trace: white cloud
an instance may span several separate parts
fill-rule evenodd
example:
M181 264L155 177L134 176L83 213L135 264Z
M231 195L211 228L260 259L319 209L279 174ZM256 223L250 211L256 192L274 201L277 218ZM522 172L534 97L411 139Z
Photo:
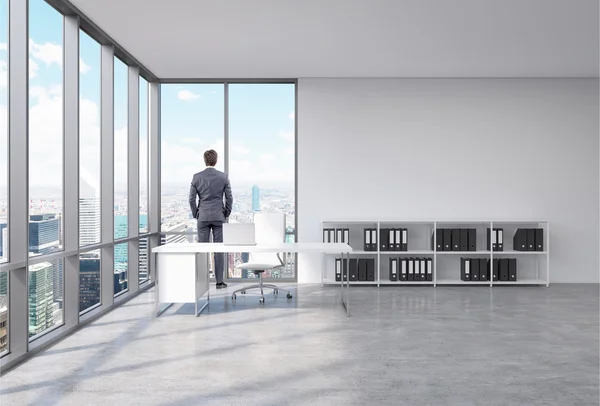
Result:
M177 96L180 100L187 101L192 101L197 99L200 98L200 95L194 93L188 90L182 90L178 92Z
M288 116L290 120L294 121L295 119L295 113L293 110Z
M279 134L279 136L289 141L291 141L293 142L295 138L294 133L294 131L280 131Z
M4 60L0 60L0 88L5 88L7 87L8 75L7 66L7 62Z
M250 150L240 144L235 144L235 143L231 145L230 146L230 153L232 157L247 155L250 153Z
M294 153L294 148L292 147L288 148L284 148L283 153L283 154L288 155L292 155L293 157Z
M29 41L29 48L31 56L35 59L43 63L47 66L54 64L56 64L61 67L63 66L63 49L61 45L49 42L43 43L37 43L31 39ZM79 67L80 73L85 74L91 70L90 66L86 64L82 58L79 59Z
M39 69L39 65L34 61L35 60L29 59L29 78L31 79L36 77Z
M7 51L7 43L0 43L0 51Z
M88 73L91 69L91 67L85 63L83 59L81 58L80 57L79 63L79 67L80 73L84 74Z

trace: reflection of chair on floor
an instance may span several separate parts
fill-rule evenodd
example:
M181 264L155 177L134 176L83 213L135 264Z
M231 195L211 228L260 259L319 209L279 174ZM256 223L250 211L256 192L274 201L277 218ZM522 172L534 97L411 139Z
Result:
M272 284L264 284L262 278L264 272L268 270L273 270L285 266L285 265L279 253L251 253L249 255L249 261L236 266L235 269L246 269L253 272L259 279L259 283L241 288L233 292L232 299L236 300L236 293L240 293L245 294L247 290L254 289L260 289L261 296L259 302L264 304L264 297L263 288L273 289L275 295L280 291L287 292L287 299L292 299L291 292L280 288ZM285 213L255 213L254 217L256 240L256 244L283 244L285 241Z

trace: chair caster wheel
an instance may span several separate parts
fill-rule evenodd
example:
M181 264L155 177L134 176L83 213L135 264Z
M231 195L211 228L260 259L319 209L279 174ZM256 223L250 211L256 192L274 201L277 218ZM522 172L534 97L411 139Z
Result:
M232 296L232 300L236 300L236 294L233 294Z
M242 294L246 294L246 293L245 289L244 291L239 292Z
M273 293L276 294L278 294L278 290L276 289L274 289Z
M293 296L289 293L287 295L288 300L289 298L290 300Z
M264 304L265 301L264 298L261 297L259 300L259 303Z

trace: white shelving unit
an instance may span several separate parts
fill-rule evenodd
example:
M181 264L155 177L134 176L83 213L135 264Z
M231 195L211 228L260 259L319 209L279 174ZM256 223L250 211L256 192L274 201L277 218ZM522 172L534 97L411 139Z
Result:
M428 221L398 220L383 221L379 220L352 221L334 220L322 222L322 230L342 228L349 229L349 243L354 250L349 257L373 257L375 262L375 281L350 281L349 285L400 286L427 285L431 286L444 285L470 285L475 286L514 285L542 285L549 286L550 231L548 221L528 220L475 221L463 220ZM491 275L489 281L461 281L460 276L460 257L489 258L491 262L495 258L513 257L518 259L516 282L493 281ZM389 258L401 258L404 257L421 257L433 259L433 281L390 281L388 276L389 268ZM408 251L380 251L380 244L375 251L364 251L364 228L376 228L378 243L381 228L404 228L408 230ZM436 230L449 228L475 228L477 232L477 251L438 251L434 249L437 245ZM513 249L513 237L517 228L543 228L543 251L517 251ZM493 229L498 228L503 229L504 251L487 251L487 228ZM335 256L328 255L324 257L322 269L322 285L342 283L335 280Z

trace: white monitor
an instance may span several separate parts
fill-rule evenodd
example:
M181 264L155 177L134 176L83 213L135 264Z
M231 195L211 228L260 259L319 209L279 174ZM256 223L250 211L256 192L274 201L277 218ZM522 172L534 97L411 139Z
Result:
M223 245L256 245L255 234L255 223L223 223Z

